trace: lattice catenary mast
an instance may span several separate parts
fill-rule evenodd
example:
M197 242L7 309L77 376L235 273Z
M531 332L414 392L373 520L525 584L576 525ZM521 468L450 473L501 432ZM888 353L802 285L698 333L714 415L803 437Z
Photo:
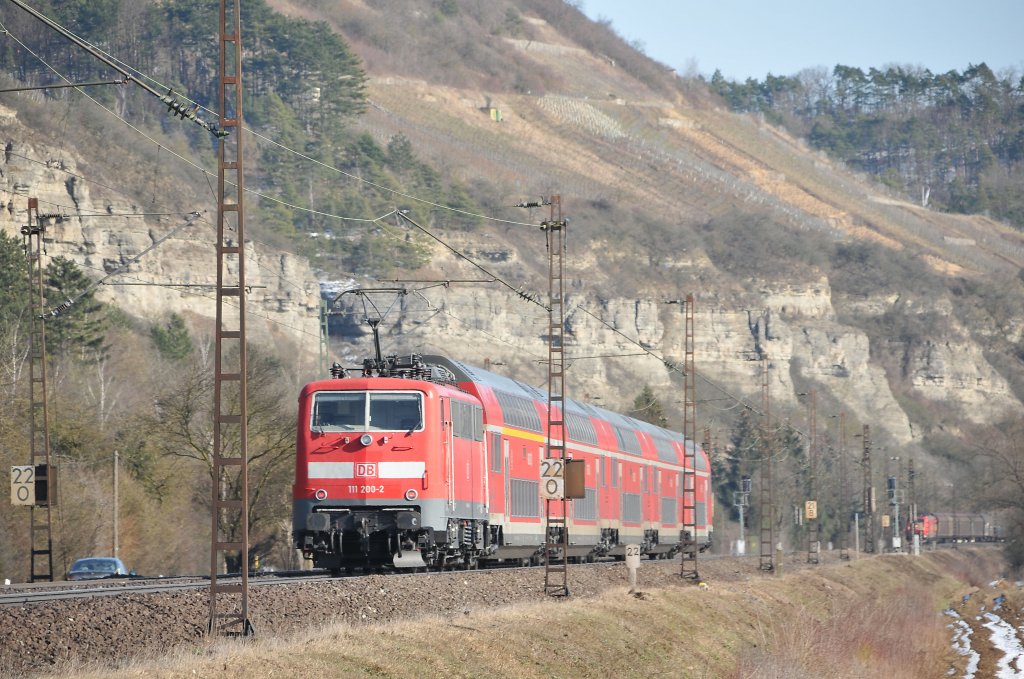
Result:
M840 412L839 419L838 456L840 484L839 503L840 512L839 559L844 560L850 560L849 546L850 518L849 495L846 451L845 412Z
M875 553L875 534L874 523L875 501L874 491L872 483L870 426L864 424L862 438L863 445L862 460L864 531L865 535L864 546L864 553Z
M28 267L29 290L32 296L30 307L29 370L30 446L32 470L35 476L35 502L30 507L30 582L53 581L52 521L51 506L56 504L55 489L55 469L51 466L48 418L45 325L45 288L41 258L44 223L38 212L38 198L28 198L28 223L22 230Z
M816 414L816 388L811 388L810 393L808 462L809 466L809 499L805 508L805 516L807 523L807 564L818 564L820 555L819 528L819 515L816 474L817 470L818 450Z
M242 97L240 14L240 0L220 0L219 114L223 131L235 130L236 134L219 137L218 166L217 275L215 346L214 427L212 459L212 506L209 633L248 636L254 631L248 615L249 540L248 529L247 418L246 303L243 194ZM239 576L222 583L219 563L237 559Z
M699 551L697 544L696 457L696 401L695 386L696 380L694 343L694 298L692 294L688 294L685 300L684 359L684 463L682 495L682 533L680 539L683 546L682 555L681 576L686 579L698 580L697 556Z
M550 218L541 225L546 234L549 257L549 287L548 304L549 308L548 375L547 385L548 399L548 414L546 447L547 457L560 459L563 475L566 468L567 454L564 416L565 396L564 325L564 262L567 221L563 218L560 196L554 195L547 200L550 206ZM563 493L560 499L546 499L545 593L554 596L566 596L570 594L568 583L569 539L569 502L565 495L563 482Z
M769 363L766 353L762 359L762 408L763 414L760 492L760 555L759 568L765 571L774 571L774 551L773 518L774 513L772 491L772 460L774 445L774 437L771 430L769 381L768 377Z

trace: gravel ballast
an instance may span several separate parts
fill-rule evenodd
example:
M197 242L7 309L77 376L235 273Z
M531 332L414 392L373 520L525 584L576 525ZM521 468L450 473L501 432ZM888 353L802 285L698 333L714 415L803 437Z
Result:
M204 644L209 613L209 589L200 589L154 594L125 593L118 596L77 599L0 608L0 629L5 630L0 643L0 671L13 676L56 669L65 664L113 663L133 657L150 656L179 646ZM431 615L450 616L518 603L551 599L544 594L544 568L449 572L411 575L381 575L259 585L254 577L249 586L249 617L259 637L281 635L336 622L355 624L380 623ZM587 598L614 587L628 587L628 572L623 563L569 566L569 586L573 598ZM728 558L699 561L701 577L717 580L743 579L757 574L757 560ZM680 578L680 561L644 561L639 570L638 587L694 586Z

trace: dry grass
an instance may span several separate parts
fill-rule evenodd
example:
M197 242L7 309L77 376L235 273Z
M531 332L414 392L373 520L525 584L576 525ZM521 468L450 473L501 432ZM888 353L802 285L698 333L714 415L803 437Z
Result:
M773 624L764 629L763 651L741 658L734 677L794 679L816 677L872 678L882 676L899 679L942 675L944 653L949 644L949 634L933 606L934 593L922 585L913 584L878 601L841 601L826 619L820 621L814 611L799 611L789 619L791 624ZM915 630L912 635L900 634L899 630Z
M378 626L330 626L286 638L262 638L247 642L224 642L178 651L168 657L135 662L116 668L62 668L61 676L134 678L139 677L342 677L354 679L415 676L423 679L495 677L517 679L562 677L639 679L656 678L712 678L891 677L897 679L942 676L950 640L940 610L970 587L949 573L983 579L998 571L998 559L963 550L957 554L873 558L733 582L712 583L708 589L673 584L631 596L624 588L609 591L597 598L513 606L493 612L476 612L448 620L436 618Z

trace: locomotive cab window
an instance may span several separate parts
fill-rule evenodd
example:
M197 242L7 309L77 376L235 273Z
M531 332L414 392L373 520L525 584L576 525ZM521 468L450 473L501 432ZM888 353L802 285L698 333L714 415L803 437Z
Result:
M379 431L410 431L422 429L422 396L418 393L403 392L397 393L370 393L368 429Z
M415 392L320 392L315 395L311 416L311 430L319 433L361 430L378 431L406 431L421 430L423 426L423 415L422 394Z
M315 394L311 417L311 430L318 432L330 432L349 431L363 428L365 422L366 394L361 392L331 392Z

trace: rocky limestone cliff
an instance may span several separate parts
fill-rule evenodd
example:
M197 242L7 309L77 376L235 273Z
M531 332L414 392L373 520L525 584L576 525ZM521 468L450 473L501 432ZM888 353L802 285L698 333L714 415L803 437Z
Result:
M768 380L773 418L790 418L798 428L806 427L806 402L797 395L816 388L820 418L846 412L850 434L862 424L871 424L873 440L901 446L912 445L921 437L891 389L890 377L873 353L865 331L839 321L826 277L805 285L763 284L756 291L733 299L696 296L694 326L699 418L713 426L730 418L724 411L735 406L725 396L739 396L755 410L761 409L762 357L768 356ZM596 299L583 295L570 295L566 304L567 392L571 398L593 401L613 409L626 410L645 384L652 386L663 400L671 417L681 420L682 378L660 359L680 365L684 351L683 307L665 301L686 295L684 291L667 291L647 299L625 298ZM403 296L381 324L384 353L445 353L543 388L545 383L547 311L499 286L451 286ZM965 337L960 343L932 345L908 357L908 385L927 401L959 407L964 418L978 422L991 421L1021 407L1007 383L985 359L979 347ZM334 349L352 363L373 350L363 306L353 297L343 300L332 328ZM898 301L894 297L874 300L880 313ZM373 282L351 282L352 287L373 287ZM453 263L447 271L453 278L458 266ZM511 253L495 262L515 261Z
M0 190L6 199L0 212L0 227L9 235L20 237L20 228L27 223L28 197L39 198L39 214L60 216L49 220L44 234L45 259L62 255L74 261L91 279L98 280L128 264L126 271L110 278L97 289L97 297L146 322L162 322L172 311L192 320L196 334L214 334L216 267L216 206L207 199L171 215L164 204L147 205L118 191L110 182L89 176L78 168L85 165L72 149L57 148L37 138L32 130L22 125L13 109L0 106L0 142L7 145L0 169ZM246 282L249 286L247 326L251 341L273 342L316 356L318 341L319 289L306 259L246 241ZM191 210L203 211L187 228ZM132 260L151 247L137 262Z

